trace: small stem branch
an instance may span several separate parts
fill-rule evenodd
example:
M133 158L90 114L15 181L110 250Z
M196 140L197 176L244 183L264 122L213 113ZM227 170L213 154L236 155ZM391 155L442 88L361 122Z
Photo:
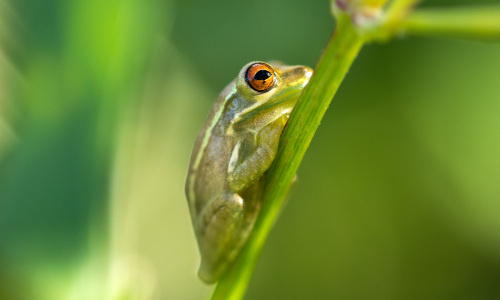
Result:
M400 31L407 34L427 36L435 36L459 38L467 38L500 41L500 6L494 6L490 7L467 7L439 9L417 9L406 18L402 24Z
M339 86L360 50L364 42L353 27L349 18L344 15L339 17L336 30L316 67L315 73L304 90L288 124L282 136L277 157L267 175L261 211L248 241L238 257L226 274L221 278L214 292L212 299L236 300L242 298L245 292L252 273L262 248L277 217L287 193L290 184L317 128L323 116Z

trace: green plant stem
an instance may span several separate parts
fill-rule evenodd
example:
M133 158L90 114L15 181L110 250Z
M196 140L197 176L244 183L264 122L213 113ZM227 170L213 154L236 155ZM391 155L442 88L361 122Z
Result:
M421 0L400 0L396 1L392 1L387 8L385 15L386 15L385 21L383 25L379 28L380 32L379 33L382 40L391 38L400 28L402 21L406 19L408 15L412 10Z
M391 22L404 19L414 6L423 0L399 0L397 1L392 1L387 10L387 14L389 21L390 22Z
M267 175L261 211L247 243L231 267L220 280L214 292L212 299L236 300L243 297L252 274L258 257L281 208L291 182L320 122L339 86L365 41L358 34L347 16L343 15L338 18L336 30L316 67L315 73L304 90L289 122L283 134L277 156Z
M433 36L490 40L500 41L500 6L496 6L451 8L441 9L417 9L404 20L400 29L401 32L413 35Z

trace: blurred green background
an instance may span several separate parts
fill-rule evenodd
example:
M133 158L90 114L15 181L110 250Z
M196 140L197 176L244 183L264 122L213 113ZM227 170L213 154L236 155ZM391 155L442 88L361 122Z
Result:
M183 189L192 143L219 91L233 79L244 64L253 60L279 60L289 63L314 66L335 25L328 11L328 0L233 1L115 0L0 0L0 300L207 299L213 289L196 278L199 257ZM248 290L247 299L500 299L500 44L409 37L382 44L371 44L363 49L329 109L299 170L299 181L265 247ZM478 5L478 1L428 0L424 6Z

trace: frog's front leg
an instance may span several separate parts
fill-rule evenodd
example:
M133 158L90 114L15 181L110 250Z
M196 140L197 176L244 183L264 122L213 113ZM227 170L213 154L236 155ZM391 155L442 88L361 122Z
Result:
M280 136L289 117L285 115L265 126L253 139L241 140L234 151L229 164L228 175L228 183L230 188L236 192L243 190L259 179L270 166L276 155L279 143Z

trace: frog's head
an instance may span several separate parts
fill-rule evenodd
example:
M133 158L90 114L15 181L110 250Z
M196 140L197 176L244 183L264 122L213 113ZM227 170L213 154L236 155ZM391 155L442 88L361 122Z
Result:
M310 68L303 66L288 66L278 62L268 63L257 61L245 65L241 70L236 80L235 87L236 91L235 95L241 103L240 109L235 113L232 124L237 128L257 128L262 127L283 115L290 114L296 104L301 92L311 77L313 72Z

